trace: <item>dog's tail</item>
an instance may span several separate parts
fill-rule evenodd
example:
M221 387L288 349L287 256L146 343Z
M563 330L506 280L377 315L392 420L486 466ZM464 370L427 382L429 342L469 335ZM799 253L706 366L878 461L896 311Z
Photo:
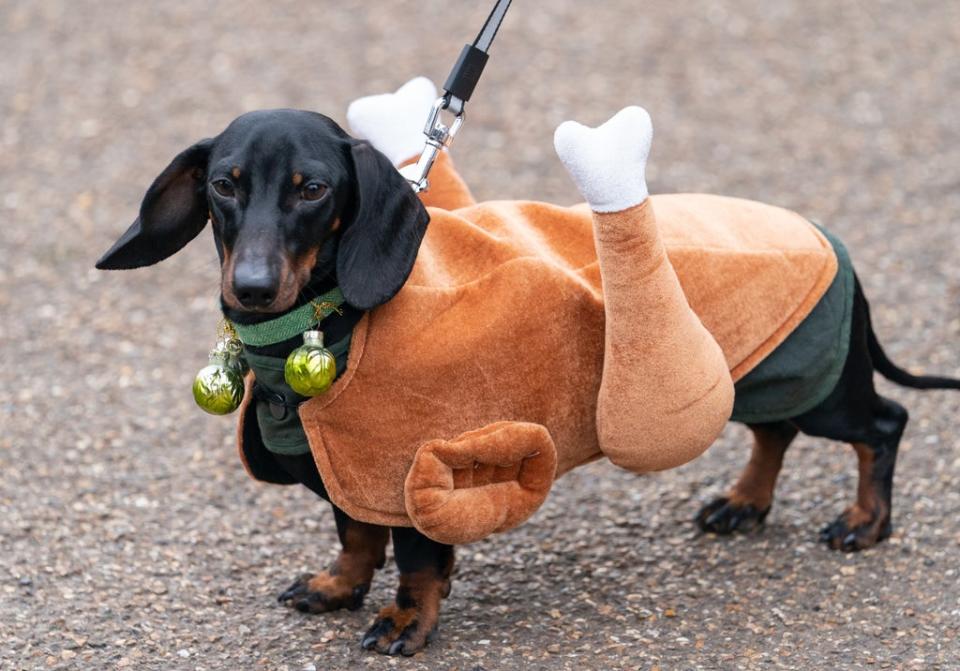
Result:
M960 390L960 379L938 376L914 375L901 368L891 361L883 349L874 331L870 316L868 302L864 300L866 318L868 350L874 366L875 370L891 381L902 386L917 389L955 389ZM857 280L857 290L863 292Z

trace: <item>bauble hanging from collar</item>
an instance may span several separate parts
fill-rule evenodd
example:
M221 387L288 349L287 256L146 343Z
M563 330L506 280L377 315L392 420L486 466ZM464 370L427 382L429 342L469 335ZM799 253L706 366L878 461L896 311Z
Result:
M225 319L219 327L219 340L209 356L209 364L198 372L193 383L193 394L198 405L206 412L217 415L232 414L241 404L245 394L244 377L250 369L243 355L245 346L238 333L239 328ZM324 347L322 331L311 328L303 332L304 343L288 356L284 369L285 381L294 392L304 397L318 396L328 390L336 378L336 360L331 351ZM344 300L338 289L325 295L333 300L312 301L303 311L312 311L312 315L305 320L306 324L316 325L333 312L342 313L340 306ZM255 345L270 344L290 337L275 322L270 324L269 339L254 339ZM302 315L288 314L281 318L287 321L303 319ZM305 321L300 321L301 329Z
M242 357L242 344L235 338L224 334L209 355L209 364L198 372L193 383L193 393L196 403L206 412L216 415L225 415L233 412L241 405L244 395L244 376L248 369Z
M331 351L324 347L322 331L316 330L308 330L303 334L304 344L293 351L286 360L284 368L285 381L296 393L302 396L311 397L321 394L329 389L336 377L336 360Z

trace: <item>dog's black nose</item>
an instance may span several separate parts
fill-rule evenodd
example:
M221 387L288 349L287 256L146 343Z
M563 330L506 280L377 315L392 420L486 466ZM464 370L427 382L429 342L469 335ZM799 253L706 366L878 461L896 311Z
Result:
M248 308L263 308L269 306L276 298L278 291L278 278L266 268L253 268L237 266L234 275L234 293L241 304Z

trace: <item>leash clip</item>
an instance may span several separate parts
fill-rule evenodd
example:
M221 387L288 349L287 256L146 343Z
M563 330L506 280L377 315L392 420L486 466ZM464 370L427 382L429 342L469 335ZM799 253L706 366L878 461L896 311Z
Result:
M443 87L444 95L436 100L424 128L426 144L417 163L406 166L399 171L409 183L416 194L429 189L428 175L440 152L451 145L464 120L464 107L471 97L489 58L489 50L512 0L497 0L494 7L473 44L465 45L460 54ZM442 110L447 110L455 116L449 127L442 122L441 115Z
M426 138L426 144L417 162L406 166L400 170L401 174L410 184L415 193L426 191L429 187L428 175L440 152L452 145L453 141L463 124L465 116L462 102L455 106L460 109L454 115L452 123L447 127L442 118L442 111L452 108L450 94L437 98L433 105L423 131Z

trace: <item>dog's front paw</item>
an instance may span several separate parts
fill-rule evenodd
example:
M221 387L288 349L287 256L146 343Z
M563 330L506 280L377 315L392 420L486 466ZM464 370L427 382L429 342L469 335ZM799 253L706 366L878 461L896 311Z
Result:
M369 583L355 583L342 576L325 571L318 574L303 574L287 589L279 595L278 601L305 613L322 613L341 609L356 610L362 606L364 598L370 587Z
M743 532L752 530L762 525L771 507L761 509L751 504L739 504L726 497L721 497L702 507L694 519L701 531L723 535L727 535L739 531Z
M394 604L382 609L373 624L363 637L361 645L364 649L376 651L383 654L411 656L426 646L437 632L441 600L449 595L451 587L449 573L439 575L427 571L413 574L401 574L401 581Z
M438 627L438 608L424 608L412 607L404 608L395 604L382 609L374 622L362 639L362 647L367 650L375 650L381 654L410 656L423 649L432 639Z
M871 547L888 538L892 532L892 526L888 510L866 511L857 504L847 509L833 522L820 531L820 540L828 545L832 549L847 552L859 551Z

